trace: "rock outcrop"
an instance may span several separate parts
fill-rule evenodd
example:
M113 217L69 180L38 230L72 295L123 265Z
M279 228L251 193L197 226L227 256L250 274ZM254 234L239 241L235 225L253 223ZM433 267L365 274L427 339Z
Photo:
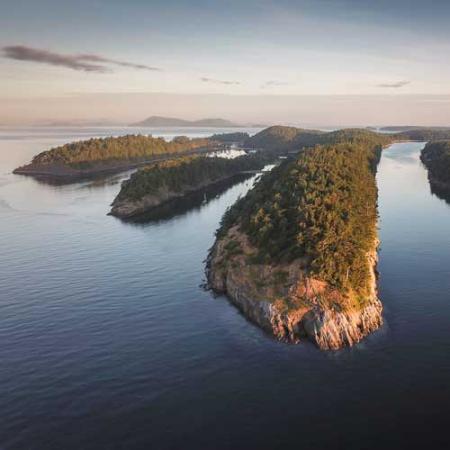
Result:
M350 294L344 294L330 287L324 282L308 276L307 261L297 260L288 264L267 265L250 262L254 251L245 235L235 226L229 230L225 236L217 240L210 252L207 263L207 274L208 284L215 292L225 294L233 304L237 306L247 318L282 341L296 343L307 339L323 350L334 350L355 344L382 325L382 306L377 296L376 280L377 248L378 242L374 242L373 249L367 256L371 269L370 292L366 299L356 299Z

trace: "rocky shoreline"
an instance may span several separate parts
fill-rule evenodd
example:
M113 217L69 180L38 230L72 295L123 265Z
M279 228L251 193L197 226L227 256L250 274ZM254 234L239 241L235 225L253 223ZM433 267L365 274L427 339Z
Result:
M173 192L166 188L159 189L157 193L145 195L145 196L137 200L129 199L121 199L118 195L111 205L112 208L108 214L120 218L125 219L144 214L176 200L196 193L204 189L215 187L228 180L231 180L236 177L239 177L239 174L232 174L213 180L215 181L207 180L194 186L186 186L181 191Z
M77 168L76 166L52 163L44 164L31 163L17 168L12 172L15 174L29 176L34 178L52 183L67 184L89 179L93 179L134 169L156 162L160 162L184 156L190 156L200 154L205 154L217 151L217 149L207 148L201 148L178 153L158 155L151 158L142 159L124 160L99 161L91 164L89 167Z
M307 276L306 262L300 260L284 266L254 265L248 264L248 257L253 252L247 238L234 226L225 236L216 241L209 254L206 272L209 287L217 293L226 295L230 301L243 313L245 317L281 341L295 343L307 340L313 343L322 350L336 350L346 346L352 346L383 325L382 305L377 296L377 253L378 241L374 242L373 249L367 256L371 269L370 294L362 304L343 298L339 292L328 287L324 282ZM279 272L286 274L283 286L269 287L263 285L265 280L274 280ZM231 255L227 249L231 240L239 242L242 251Z

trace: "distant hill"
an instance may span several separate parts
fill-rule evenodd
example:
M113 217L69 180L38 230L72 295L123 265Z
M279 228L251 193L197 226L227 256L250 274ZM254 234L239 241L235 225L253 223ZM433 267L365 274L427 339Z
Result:
M218 118L209 118L192 121L181 119L176 118L155 116L151 116L145 120L131 124L130 126L143 127L215 127L219 128L232 127L239 127L240 125L224 119Z
M375 145L383 145L391 142L394 135L376 133L370 130L356 129L346 129L327 132L283 126L272 126L261 131L245 141L245 147L274 151L282 153L298 151L305 147L312 147L316 145L331 145L348 142L355 143L362 142L367 143L371 142Z
M252 148L261 148L267 150L276 150L281 152L295 149L307 145L314 145L318 143L321 135L326 134L316 130L307 130L293 127L283 126L272 126L265 129L248 139L245 143L246 146Z
M403 139L417 141L450 140L450 127L410 127L409 129L402 131L396 133L399 139Z
M386 126L380 128L380 131L385 132L400 132L421 131L425 130L430 131L441 131L439 132L446 131L450 131L450 127L432 126L426 127L428 126Z

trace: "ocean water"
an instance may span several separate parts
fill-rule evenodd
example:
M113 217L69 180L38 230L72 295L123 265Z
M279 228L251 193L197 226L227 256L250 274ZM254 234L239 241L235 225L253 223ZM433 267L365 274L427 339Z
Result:
M0 449L198 449L215 450L299 448L314 449L444 448L449 443L448 422L450 410L450 205L431 194L425 170L419 161L420 143L395 144L384 152L378 171L380 228L379 294L384 306L385 326L355 347L335 352L320 352L310 344L288 345L276 341L251 324L222 297L214 297L202 288L205 258L224 210L252 186L250 178L156 220L130 224L106 215L124 174L97 181L55 187L10 172L13 168L30 160L33 154L61 143L90 136L124 133L117 129L0 129ZM185 132L152 130L167 137ZM212 131L195 129L189 135L209 135Z

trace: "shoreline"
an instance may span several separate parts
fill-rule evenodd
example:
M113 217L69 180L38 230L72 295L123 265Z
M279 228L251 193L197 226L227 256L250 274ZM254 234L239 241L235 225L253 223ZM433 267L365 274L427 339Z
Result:
M150 194L136 201L128 200L124 200L118 201L115 205L116 199L111 204L112 208L107 215L113 216L122 219L129 219L147 214L162 207L167 206L172 203L200 192L206 189L212 189L219 186L225 182L247 175L249 176L252 174L240 173L234 173L220 178L213 181L208 180L196 186L190 186L181 192L172 192L164 189L157 194Z
M220 148L200 148L181 152L161 154L145 160L111 160L97 161L92 163L92 167L83 169L78 169L69 165L61 164L34 164L33 162L18 167L11 172L17 175L29 176L43 182L47 182L50 184L70 184L86 180L90 180L131 170L156 162L163 161L179 157L213 153L220 150ZM399 140L383 146L383 150L394 143L411 142L415 142L410 140Z
M61 164L35 164L31 163L18 167L12 171L13 174L20 175L29 176L44 182L63 184L68 184L115 174L138 168L156 162L164 161L179 157L211 153L218 151L218 148L203 148L184 152L168 153L156 156L146 160L99 161L90 168L82 169L78 169L70 166Z
M254 279L245 264L245 255L236 255L230 259L226 254L227 234L224 238L218 239L210 250L207 260L206 268L207 286L217 294L225 295L230 303L237 307L246 318L280 341L290 343L298 343L306 340L313 343L321 350L336 350L356 344L369 334L381 327L383 323L382 312L383 308L377 294L377 266L378 256L377 251L379 243L377 238L367 257L371 268L370 295L361 306L331 307L333 300L340 297L336 290L329 290L324 282L308 277L303 262L296 262L282 269L290 270L290 287L283 293L286 297L270 296L271 292L258 289L258 280ZM266 280L279 269L265 265L259 265L256 269ZM247 239L239 235L239 231L235 228L228 233L234 238ZM224 257L229 258L224 267ZM324 299L329 300L329 305Z

